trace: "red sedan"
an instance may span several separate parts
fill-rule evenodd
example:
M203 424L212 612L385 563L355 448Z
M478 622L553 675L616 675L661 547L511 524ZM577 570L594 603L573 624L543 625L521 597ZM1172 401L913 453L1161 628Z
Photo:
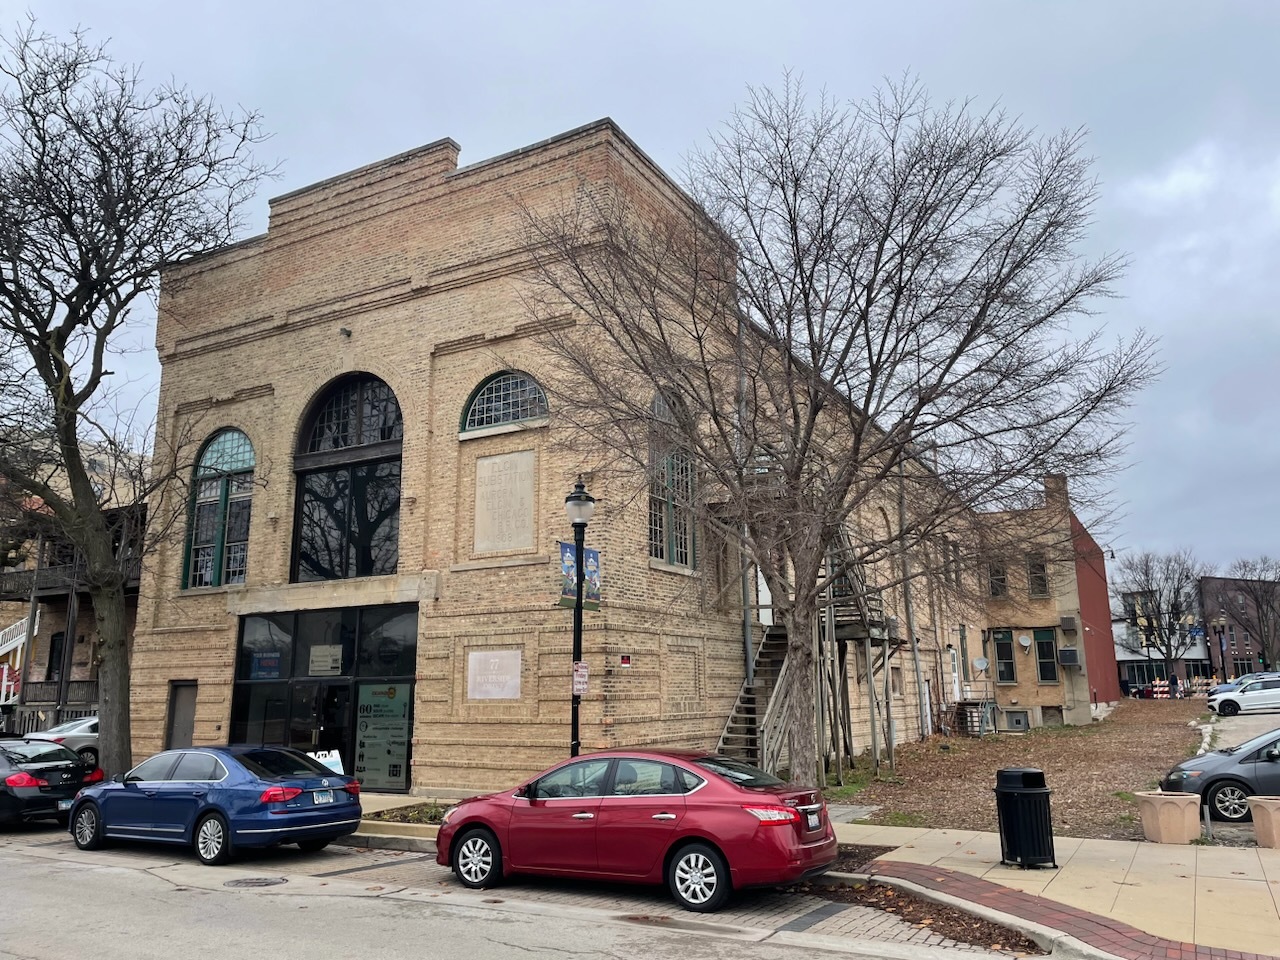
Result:
M720 908L734 888L790 883L826 872L837 855L837 843L820 795L811 788L794 788L757 768L728 757L664 750L614 750L568 760L509 790L465 800L446 811L437 841L437 863L451 867L465 887L484 888L500 882L504 875L520 873L666 885L685 909L706 912Z

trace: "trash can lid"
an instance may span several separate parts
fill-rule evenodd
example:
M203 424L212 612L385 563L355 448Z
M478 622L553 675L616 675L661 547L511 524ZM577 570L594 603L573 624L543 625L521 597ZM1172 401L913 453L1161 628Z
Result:
M997 771L997 787L1044 788L1046 784L1044 772L1036 768L1005 768Z

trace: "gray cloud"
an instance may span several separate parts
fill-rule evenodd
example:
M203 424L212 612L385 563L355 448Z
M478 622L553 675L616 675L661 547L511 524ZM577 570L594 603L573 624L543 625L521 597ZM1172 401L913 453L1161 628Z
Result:
M1144 325L1160 335L1167 373L1135 409L1131 467L1116 479L1126 518L1104 535L1118 545L1166 548L1187 543L1220 564L1236 555L1280 550L1280 520L1272 507L1280 454L1271 426L1280 405L1280 327L1275 266L1280 248L1280 107L1274 46L1280 24L1280 5L1240 2L1027 3L1017 0L875 3L665 2L621 6L595 2L454 4L64 2L39 11L44 28L61 32L78 23L106 39L119 59L142 62L148 79L176 78L225 102L261 109L276 136L265 151L283 161L283 175L270 196L447 135L462 143L466 164L610 114L662 165L677 172L683 155L725 117L748 84L774 83L788 66L841 99L862 97L884 76L916 72L937 98L995 102L1042 130L1087 126L1102 186L1093 247L1130 253L1133 269L1098 321L1119 336ZM155 363L135 353L128 374L144 386L157 376ZM266 227L266 193L251 208L252 230Z

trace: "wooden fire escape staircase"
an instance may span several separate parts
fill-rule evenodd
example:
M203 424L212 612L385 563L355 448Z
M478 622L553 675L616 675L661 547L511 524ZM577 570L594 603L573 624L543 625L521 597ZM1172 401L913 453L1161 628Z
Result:
M719 740L718 751L773 772L786 763L788 730L786 705L792 681L788 669L788 639L785 625L767 626L753 658L753 672L743 684ZM868 639L877 644L885 641L889 631L880 590L868 585L862 566L852 561L846 571L835 580L820 615L817 661L828 689L837 684L847 685L847 671L827 638L834 639L843 651L847 642ZM833 559L850 559L852 551L847 539L843 538ZM826 614L833 619L829 630ZM814 689L824 689L820 682Z

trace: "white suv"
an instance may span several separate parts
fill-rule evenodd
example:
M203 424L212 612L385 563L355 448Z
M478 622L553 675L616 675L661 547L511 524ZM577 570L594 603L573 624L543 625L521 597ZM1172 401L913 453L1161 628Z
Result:
M1249 681L1233 691L1216 694L1208 699L1208 708L1224 717L1233 716L1241 712L1275 710L1280 710L1280 677L1269 677Z

